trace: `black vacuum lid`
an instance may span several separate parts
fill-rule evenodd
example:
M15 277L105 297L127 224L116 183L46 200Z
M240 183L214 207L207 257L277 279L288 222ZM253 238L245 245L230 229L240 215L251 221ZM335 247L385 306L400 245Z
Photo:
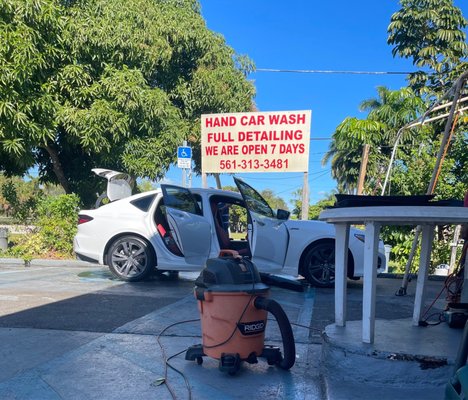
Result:
M250 290L264 290L269 288L261 282L261 278L255 265L248 258L222 257L217 258L208 259L205 267L201 272L195 283L198 288L203 288L215 290L232 291L244 291L246 288Z

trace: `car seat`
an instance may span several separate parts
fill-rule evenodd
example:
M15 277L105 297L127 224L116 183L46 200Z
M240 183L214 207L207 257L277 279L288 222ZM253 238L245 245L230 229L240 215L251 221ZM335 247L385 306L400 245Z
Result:
M221 250L228 249L233 249L230 237L228 231L223 227L222 222L221 216L216 202L211 202L210 204L213 217L214 221L215 231L217 235ZM242 256L246 256L250 255L250 251L246 248L242 249L234 249Z

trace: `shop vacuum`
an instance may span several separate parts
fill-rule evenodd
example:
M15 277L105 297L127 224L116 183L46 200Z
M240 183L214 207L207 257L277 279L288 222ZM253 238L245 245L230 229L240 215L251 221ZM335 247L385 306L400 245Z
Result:
M207 260L206 266L201 272L195 283L194 295L197 300L201 319L202 337L202 344L192 346L186 351L185 360L196 360L198 364L202 364L204 355L219 360L219 369L233 376L239 370L242 360L251 363L258 363L258 357L265 358L269 365L276 365L283 369L288 370L295 364L295 344L292 329L288 318L284 311L276 301L269 299L269 287L262 282L256 266L248 259L240 257L234 250L222 250L219 257ZM265 331L268 313L273 314L279 326L282 337L284 356L279 347L264 345Z

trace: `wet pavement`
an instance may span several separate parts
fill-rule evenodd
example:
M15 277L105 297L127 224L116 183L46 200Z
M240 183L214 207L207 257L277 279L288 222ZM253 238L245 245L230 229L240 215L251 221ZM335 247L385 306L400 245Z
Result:
M149 282L126 283L113 279L107 268L83 263L34 261L28 269L16 261L0 260L0 385L0 399L100 399L239 399L243 398L264 399L387 399L411 398L416 399L439 398L441 386L422 385L418 386L366 379L366 364L370 359L357 360L349 366L356 378L363 371L362 379L346 379L347 369L333 369L323 358L323 332L334 320L334 290L309 288L302 293L271 287L271 297L280 303L292 323L296 344L296 363L288 372L271 365L261 358L257 364L243 363L239 372L234 377L218 370L218 361L205 356L202 365L184 359L185 349L201 342L197 305L192 293L197 273L181 273L178 279L154 276ZM378 278L376 316L387 323L411 317L415 284L411 282L406 297L393 296L400 286L401 280ZM362 282L348 281L348 315L350 320L360 320L362 304ZM281 346L281 336L275 320L270 320L267 325L265 344ZM428 306L436 297L444 282L434 281L428 285ZM431 312L438 312L444 307L444 298L435 301ZM174 369L166 368L166 358ZM400 341L405 342L406 338L402 332Z
M198 310L192 291L197 274L182 274L178 280L156 277L148 282L129 284L112 279L105 267L52 267L36 266L33 262L30 268L0 264L0 296L3 300L0 307L0 372L0 399L150 399L181 399L246 398L265 399L273 397L293 399L323 399L322 384L319 372L320 344L309 345L309 327L311 322L314 293L313 288L302 293L276 288L271 288L271 297L280 303L293 323L296 345L296 365L289 371L284 371L260 359L257 364L244 363L235 377L218 371L218 361L205 357L202 365L184 359L185 349L201 342ZM281 346L281 336L275 320L268 322L265 343ZM171 358L170 364L180 372L168 368L166 384L160 384L166 373L164 358Z

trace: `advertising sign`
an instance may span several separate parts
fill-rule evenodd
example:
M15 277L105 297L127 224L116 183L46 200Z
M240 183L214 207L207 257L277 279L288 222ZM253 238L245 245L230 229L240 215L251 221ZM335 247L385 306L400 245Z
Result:
M308 166L311 114L311 110L299 111L260 112L244 113L207 114L201 116L201 135L202 173L276 172L308 172Z

